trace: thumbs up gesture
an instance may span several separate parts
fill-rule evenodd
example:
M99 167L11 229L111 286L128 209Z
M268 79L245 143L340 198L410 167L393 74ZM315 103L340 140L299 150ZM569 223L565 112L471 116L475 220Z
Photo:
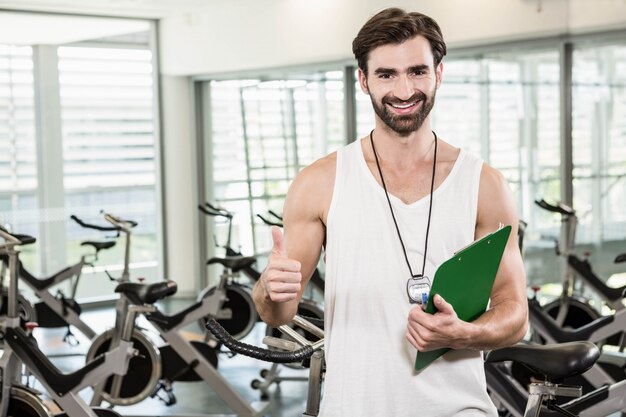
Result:
M265 270L261 276L261 281L265 288L268 295L273 302L285 302L296 299L301 288L301 266L300 262L289 258L287 254L284 237L281 229L274 225L271 230L273 242L273 247L268 260L268 264Z

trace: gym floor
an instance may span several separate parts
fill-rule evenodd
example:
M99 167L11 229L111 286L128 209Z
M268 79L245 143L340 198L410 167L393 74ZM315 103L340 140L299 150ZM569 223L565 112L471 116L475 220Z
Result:
M234 416L233 412L205 382L176 382L173 387L177 403L168 407L156 398L148 398L137 404L130 406L117 406L113 409L123 416L148 416L152 417L193 416ZM36 329L34 333L42 349L62 371L67 372L77 369L84 365L85 357L90 342L76 331L80 344L72 348L62 341L66 329ZM260 405L261 392L250 387L252 379L259 379L261 369L269 369L271 365L239 355L231 358L222 353L219 357L219 372L249 403ZM306 408L307 384L303 381L282 381L279 386L275 384L270 387L269 401L262 415L268 417L292 417L300 415ZM114 308L102 308L82 313L88 323L99 332L104 331L114 324ZM262 347L261 341L265 333L265 324L259 323L243 341ZM177 312L192 301L174 300L163 307L165 311ZM307 371L281 367L280 376L307 377ZM188 330L191 338L199 333L199 325ZM88 389L84 391L85 398L92 398ZM140 320L139 325L143 326Z

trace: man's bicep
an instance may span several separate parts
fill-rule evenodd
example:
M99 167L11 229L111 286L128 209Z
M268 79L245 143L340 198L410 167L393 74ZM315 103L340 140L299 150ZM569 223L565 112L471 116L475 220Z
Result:
M314 173L306 172L304 178L301 174L291 186L285 202L283 217L286 246L289 257L297 260L301 263L302 283L301 294L307 282L317 266L325 236L325 228L320 215L323 210L324 199L322 193L323 189L314 185Z
M479 238L494 231L501 225L511 225L512 229L501 261L492 292L492 304L496 305L500 302L507 300L512 300L516 302L525 304L526 292L525 288L526 284L524 267L519 248L517 235L518 231L519 220L513 197L509 187L502 175L491 167L485 167L481 179L481 190L479 196L479 211L476 229L476 237Z

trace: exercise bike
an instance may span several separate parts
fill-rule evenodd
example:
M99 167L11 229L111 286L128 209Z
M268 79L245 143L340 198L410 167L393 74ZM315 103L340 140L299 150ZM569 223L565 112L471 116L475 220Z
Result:
M259 319L251 297L251 287L236 280L232 280L226 284L228 304L233 310L239 312L235 322L227 322L217 319L220 324L235 338L240 339L247 335L254 325ZM224 249L226 256L243 256L241 252L233 248L231 244L232 230L232 224L234 213L210 203L206 202L197 207L206 215L225 221L227 225L227 233L226 242L222 245L215 242L216 246ZM303 298L299 304L298 314L316 319L323 320L323 306L312 299ZM311 288L323 296L324 290L324 280L317 268L310 279ZM259 279L262 273L255 268L253 264L241 269L241 273L249 278L248 284L255 284ZM269 214L275 219L271 220L259 214L256 215L265 225L283 227L282 217L270 210ZM214 289L208 288L200 292L199 300L208 295ZM280 335L278 331L269 328L266 332ZM198 324L205 329L205 320ZM206 263L216 263L210 260ZM255 313L249 312L251 310Z
M244 328L248 333L254 324L252 320L259 320L251 296L251 288L243 286L235 281L226 286L227 290L228 306L238 313L234 321L227 321L216 319L221 326L225 328L227 332L237 339L241 340ZM251 380L251 387L260 391L262 400L267 400L270 394L269 389L274 384L278 384L284 381L306 381L307 377L297 376L282 376L279 364L273 363L270 369L261 369L260 374L260 379ZM241 252L232 248L231 244L233 213L215 205L207 202L198 208L206 215L223 220L227 225L227 235L225 245L219 245L216 240L216 246L224 248L227 256L241 256ZM298 305L297 314L308 319L323 328L323 305L310 298L303 298ZM324 291L324 281L317 267L310 279L310 288L319 296L323 297ZM283 227L282 217L271 210L268 211L270 218L260 214L256 215L265 225ZM252 285L259 280L261 273L252 264L240 271L249 278ZM282 337L283 333L278 329L267 325L265 335L272 337ZM295 325L294 330L310 340L315 340L316 336ZM282 364L290 369L303 369L299 362ZM199 299L211 293L214 289L209 289L202 292ZM250 308L256 313L254 317L246 315ZM202 319L200 324L204 329L208 317ZM244 312L240 317L239 312ZM244 322L247 317L248 322Z
M130 362L128 374L114 378L120 386L119 392L113 392L106 388L100 393L92 398L91 405L99 405L103 400L113 405L133 405L151 396L159 398L165 405L172 405L176 403L173 387L174 382L184 382L203 381L211 387L238 416L245 417L258 416L266 406L265 402L254 404L248 403L217 370L219 344L213 339L206 341L194 340L189 342L180 330L204 317L213 317L228 316L235 313L224 308L226 294L223 287L231 276L254 262L254 258L236 257L218 258L224 269L220 283L214 292L177 313L169 315L161 312L157 306L151 305L151 310L143 315L156 330L164 343L157 347L135 327L132 339L135 348L141 352L141 357ZM88 361L109 350L111 346L115 346L115 330L112 329L97 337L93 342L87 354ZM123 298L128 299L131 304L138 302L134 294L120 291Z
M567 386L562 384L563 379L584 373L594 364L600 355L600 350L591 342L572 342L568 343L547 345L517 345L488 352L485 356L485 370L487 378L487 384L493 398L498 404L506 406L510 417L531 417L565 415L571 417L577 416L571 411L586 404L591 409L602 409L597 397L593 406L593 398L579 398L566 405L557 404L557 398L566 397L581 397L582 391L579 386ZM325 373L324 358L324 341L322 329L296 314L291 325L286 325L279 327L288 339L267 336L263 342L281 351L266 349L244 343L233 338L214 320L207 321L207 327L221 343L237 353L264 361L279 363L302 361L309 361L309 383L306 407L302 417L318 417L322 395L322 385ZM523 388L509 375L505 361L518 363L529 368L542 378L530 386L528 391ZM312 342L293 330L294 325L319 336L318 341ZM615 409L619 399L615 393L609 393L603 409ZM581 414L581 416L598 416L607 414ZM626 399L621 398L622 405Z
M51 363L47 356L41 351L35 341L21 325L17 312L18 276L19 252L15 247L36 242L34 237L13 234L0 227L0 237L4 239L4 243L0 244L0 252L8 256L9 272L8 303L7 314L2 320L1 332L5 343L4 350L0 359L1 382L0 395L0 416L41 417L50 417L52 414L37 392L21 383L22 364L43 385L52 399L63 411L58 417L120 417L112 410L90 407L78 393L85 388L93 386L96 393L101 389L101 385L109 375L126 373L130 358L138 353L133 349L130 339L135 313L146 312L150 309L142 305L129 307L124 325L120 327L119 337L115 348L95 358L80 369L71 373L63 373ZM159 283L143 290L139 302L152 302L171 294L172 286L167 283Z
M555 253L562 259L565 266L565 275L563 279L563 287L561 295L556 299L548 303L544 307L545 311L557 321L562 327L579 328L599 318L601 315L598 309L593 307L585 297L577 289L583 282L587 289L591 289L595 295L599 297L605 305L616 312L624 309L623 300L626 286L616 288L610 287L594 273L588 259L578 257L573 251L578 220L575 211L570 207L561 203L554 205L548 203L544 200L537 200L536 204L543 209L550 212L560 214L562 223L561 239L556 240ZM612 345L620 346L620 350L624 349L625 340L624 333L615 335L605 342ZM615 261L620 261L626 257L618 255Z
M280 326L279 329L286 337L280 337L266 336L262 341L272 348L262 348L245 343L235 339L214 319L209 319L206 324L207 328L217 340L232 351L239 354L275 364L287 364L300 363L309 368L308 387L306 409L301 417L313 417L318 415L322 391L322 385L325 373L324 346L324 331L303 317L296 314L289 325ZM304 336L294 328L302 329L306 334L316 335L316 340L312 341Z
M97 333L80 317L82 310L80 305L75 298L79 282L82 275L83 267L88 266L93 267L94 262L98 260L99 251L110 249L115 246L116 241L109 241L83 241L80 245L92 248L94 252L83 254L78 262L59 271L49 277L41 278L36 277L25 268L22 262L18 262L18 275L21 281L27 285L40 300L33 305L26 299L19 294L20 299L19 304L22 311L21 315L25 321L37 322L40 328L50 328L67 327L67 332L63 339L67 344L74 345L79 343L70 328L75 327L89 339L93 338ZM86 223L74 215L69 217L84 228L94 229L100 231L118 231L117 227L101 226ZM0 255L3 262L1 275L4 279L8 263L8 255ZM54 288L69 282L70 293L67 297L60 288L54 293ZM3 301L6 302L7 295L3 293Z

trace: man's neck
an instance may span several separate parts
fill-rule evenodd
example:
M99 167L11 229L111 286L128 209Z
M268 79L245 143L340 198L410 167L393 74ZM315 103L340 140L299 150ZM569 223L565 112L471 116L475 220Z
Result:
M401 136L387 126L380 126L378 123L373 133L373 138L375 145L377 154L388 163L396 163L401 164L409 162L419 162L427 160L432 160L433 156L434 140L434 135L430 127L430 124L425 122L418 130L406 136Z

